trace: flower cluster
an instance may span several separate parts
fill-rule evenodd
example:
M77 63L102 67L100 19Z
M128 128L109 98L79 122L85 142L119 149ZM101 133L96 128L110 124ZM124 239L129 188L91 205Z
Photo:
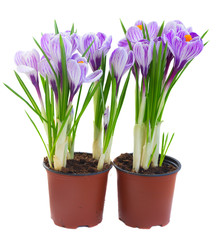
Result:
M134 129L134 159L133 170L138 173L140 166L147 170L151 162L154 166L158 166L159 150L159 141L160 127L162 120L162 115L165 104L172 88L189 62L197 56L202 50L204 46L202 39L197 33L193 32L191 28L186 28L182 22L176 20L159 26L157 22L151 22L147 24L142 21L138 21L126 31L122 23L125 34L125 38L119 41L118 45L125 48L127 52L132 50L135 57L135 63L133 68L133 72L136 80L136 121ZM140 71L142 76L141 87L139 83ZM170 65L173 68L169 71Z
M107 37L104 33L98 32L97 34L91 33L84 34L83 36L77 35L74 30L63 32L59 32L55 21L55 34L51 33L46 33L42 35L40 44L35 40L37 45L43 54L42 57L34 48L32 51L24 52L20 51L15 54L15 61L18 72L25 73L31 81L35 88L40 102L40 109L25 84L16 72L16 76L19 82L31 103L30 104L22 97L8 86L6 85L9 89L23 100L40 118L44 126L48 139L48 144L45 143L38 129L32 119L28 116L38 132L43 142L47 152L50 166L58 170L66 166L66 159L74 157L74 144L78 123L83 113L91 99L94 95L95 121L93 156L99 160L102 154L106 152L102 150L102 143L101 139L103 130L105 135L109 132L106 142L109 147L109 152L106 158L110 161L109 155L111 148L110 140L112 137L114 130L112 125L112 133L110 136L110 129L116 114L117 109L111 104L112 111L109 113L109 106L106 108L106 102L110 89L110 85L115 85L115 97L116 101L121 78L131 68L134 63L134 56L132 51L128 52L122 47L115 49L111 55L110 60L110 70L105 84L105 78L106 56L111 47L112 40L112 36ZM80 90L75 112L73 108L73 98L84 83L92 83L89 89L82 107L78 115L79 99L81 94ZM89 66L91 67L92 73L88 75ZM104 117L104 124L103 128L100 126Z
M15 54L15 61L18 72L25 73L31 81L35 88L40 102L40 109L19 75L15 72L18 81L29 100L28 102L6 84L4 85L21 99L39 116L44 126L48 139L47 145L32 119L28 116L41 138L47 151L50 166L58 170L66 166L66 159L74 157L74 145L77 127L81 117L92 98L94 103L94 128L93 157L98 160L98 170L102 169L104 162L109 164L112 141L117 120L123 104L131 73L131 68L136 81L135 112L133 170L138 172L140 167L147 169L152 164L158 167L159 151L160 128L164 108L169 95L174 85L188 65L203 49L204 45L202 38L190 28L186 28L181 21L172 21L164 25L159 26L157 22L146 23L140 20L127 30L121 22L125 35L123 39L119 41L118 46L111 54L109 58L109 70L106 77L106 59L112 43L112 36L107 36L103 33L88 33L81 36L74 32L74 26L70 31L60 32L55 21L55 33L46 33L42 35L40 44L35 40L38 47L43 55L42 56L35 50L24 52L20 51ZM80 111L79 106L82 86L83 83L91 83ZM165 153L168 135L163 141L161 153ZM120 93L120 86L123 75L128 73ZM73 98L79 92L74 111ZM110 93L111 97L110 103L107 107L107 100ZM161 156L160 167L165 156ZM89 65L92 73L88 75Z

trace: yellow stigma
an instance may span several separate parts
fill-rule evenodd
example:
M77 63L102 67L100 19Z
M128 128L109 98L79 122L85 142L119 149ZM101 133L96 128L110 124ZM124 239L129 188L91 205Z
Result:
M137 26L141 31L142 29L142 25L137 25Z
M84 63L84 61L78 61L78 63Z
M186 41L187 42L188 42L192 40L192 39L191 35L186 35L184 36Z

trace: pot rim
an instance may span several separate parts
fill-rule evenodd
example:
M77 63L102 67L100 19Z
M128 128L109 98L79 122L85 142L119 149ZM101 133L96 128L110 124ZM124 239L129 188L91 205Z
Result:
M177 173L181 168L181 163L176 159L167 155L166 154L164 161L167 163L169 163L175 166L176 168L177 166L177 169L169 173L157 174L144 174L132 172L125 170L121 168L114 163L114 162L113 160L113 164L116 169L128 174L134 175L142 177L161 177L171 175Z
M68 176L89 176L101 174L109 171L113 166L113 162L111 160L109 168L105 170L97 172L80 174L74 173L66 173L54 170L55 169L52 169L45 165L45 164L43 161L43 166L46 170L54 173L57 174ZM75 152L78 153L88 153L86 152Z

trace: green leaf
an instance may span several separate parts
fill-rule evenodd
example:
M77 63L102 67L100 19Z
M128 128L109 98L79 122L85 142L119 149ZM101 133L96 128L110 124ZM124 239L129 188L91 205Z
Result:
M203 35L201 37L202 40L208 32L210 30L206 30L208 31L205 31Z
M54 25L55 31L55 35L59 34L59 31L56 20L54 20Z
M23 101L29 106L27 107L31 107L29 108L33 111L40 117L41 121L45 121L47 124L47 120L43 117L42 116L42 115L37 112L26 100L11 88L7 85L8 84L3 83L8 89Z
M124 34L126 34L126 32L127 32L125 27L121 19L120 20L120 21Z
M165 158L167 152L169 148L169 146L170 146L174 136L174 132L173 135L171 137L170 141L169 142L167 146L168 136L169 135L168 133L165 139L164 134L164 132L162 138L161 154L159 164L160 168L161 167Z
M120 96L118 104L115 115L114 120L112 126L113 127L112 134L113 135L115 128L117 120L119 116L120 112L122 108L123 103L125 98L126 93L129 81L131 72L131 69L128 74L124 85Z
M40 77L42 85L44 91L45 93L45 80L43 76L41 74Z
M83 54L82 57L86 57L85 56L93 44L95 40L95 38L91 43ZM88 58L88 60L89 60L89 59Z
M33 98L25 84L17 73L16 71L15 73L16 77L20 85L29 99L31 103L36 111L37 112L38 112L40 116L41 114L41 112L37 104Z
M149 33L148 32L147 25L145 25L146 35L148 41L150 41ZM142 24L142 26L143 26L143 25Z
M142 24L142 28L143 38L146 39L146 35L145 31L147 30L147 26L146 28L145 26L146 30L144 28L144 24ZM147 32L148 34L148 31ZM147 34L147 36L148 36L148 35ZM148 38L148 40L149 40L149 39Z
M59 120L63 121L64 118L67 110L68 103L69 89L69 85L67 72L66 57L65 49L62 37L60 34L60 43L61 55L62 73L63 82L62 83L62 98L61 115L61 119Z
M53 155L53 153L55 149L55 147L59 137L60 137L62 131L70 115L72 109L72 105L71 105L67 113L66 114L66 115L63 121L62 122L61 128L60 129L54 141L52 148L51 147L49 158L51 159Z
M46 59L52 71L53 72L56 79L56 81L57 89L61 88L60 87L60 84L59 79L53 67L52 66L52 65L48 57L44 51L41 47L40 45L34 37L33 39L34 41L42 53ZM58 98L60 102L60 91L58 91Z
M51 122L54 120L50 118L52 117L51 113L51 109L52 111L51 106L50 98L49 87L49 83L47 78L46 76L45 92L45 99L46 111L46 115L48 123L47 125L48 129L48 137L49 151L51 151L52 145L52 137L51 126ZM50 160L52 160L51 158Z
M74 32L74 24L73 22L72 27L70 33L71 36Z
M75 113L74 120L75 122L76 119L79 106L80 99L82 90L82 84L79 89L79 92L77 101Z
M158 36L158 37L162 35L163 30L164 26L164 20L163 23L162 23L157 36Z
M28 117L35 128L42 141L47 153L48 158L49 156L49 152L43 138L41 134L36 125L27 112L25 111ZM49 161L50 165L51 167L51 161Z
M148 163L148 169L152 161L154 153L155 153L157 146L156 144L151 155L150 159Z
M67 135L67 136L71 136L69 135L74 131L76 131L78 124L84 112L92 98L96 91L99 85L97 84L92 83L88 91L82 107L80 113L79 112L78 116L74 122L73 125Z
M114 76L114 70L112 65L112 82L111 99L110 117L106 133L104 140L103 147L103 153L105 153L110 141L113 131L113 122L116 111L117 94L116 89L116 80Z

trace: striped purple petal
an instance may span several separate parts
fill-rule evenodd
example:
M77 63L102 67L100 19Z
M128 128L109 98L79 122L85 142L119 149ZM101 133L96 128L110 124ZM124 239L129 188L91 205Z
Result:
M143 39L143 36L142 31L139 27L135 26L133 26L129 28L126 34L126 37L130 42L134 43L138 42L138 41Z
M79 45L79 36L77 34L73 33L70 37L70 41L72 45L72 53L76 51Z
M112 68L114 72L114 76L116 79L117 83L119 82L124 70L128 57L127 51L123 48L116 48L112 53L110 57L109 63L110 65L110 71L112 75Z
M87 51L86 56L87 60L89 57L89 62L93 71L94 71L98 70L101 65L102 57L106 55L111 47L112 38L111 36L107 37L106 36L106 35L100 32L96 33L98 34L90 33L86 34L81 37L80 38L79 43L79 47L78 49L81 54L85 53L89 46L91 45L91 46L90 49ZM92 46L91 44L93 42Z
M128 56L128 58L122 74L122 75L126 73L133 65L135 60L134 56L133 51L129 51Z
M40 101L43 107L43 103L39 86L38 73L38 65L40 61L40 57L38 52L34 49L32 51L24 52L20 51L15 54L15 58L14 59L17 66L17 70L22 73L25 73L30 79L36 90Z
M171 21L166 24L163 30L163 34L167 34L170 30L172 30L176 33L178 33L178 32L183 30L187 30L184 25L181 21L175 20L176 21Z
M96 70L96 71L86 77L85 78L83 82L88 83L94 82L99 80L102 76L103 75L103 71L101 70Z
M56 102L58 102L58 92L56 82L56 77L52 69L52 68L53 68L56 74L58 74L57 69L54 65L54 64L51 60L51 63L52 67L51 69L51 67L45 58L41 60L39 64L39 71L41 75L45 78L47 77L51 86L52 90L54 91Z
M113 72L117 83L117 91L118 93L118 88L122 77L127 70L133 66L134 62L134 55L132 51L131 51L128 53L124 48L118 47L120 48L115 49L112 53L109 60L110 70L111 75Z
M74 60L70 59L67 63L67 70L69 83L70 91L70 98L69 102L71 102L74 96L79 85L79 84L81 77L81 70L79 64Z
M41 40L41 47L49 59L51 59L50 50L50 43L52 39L55 35L54 34L46 33L47 34L43 34Z
M157 22L149 22L151 23L147 24L147 28L150 40L154 40L157 36L159 31L159 27Z
M122 47L127 48L128 46L128 44L127 39L123 38L125 39L121 39L118 43L118 47Z
M55 63L59 70L60 72L61 70L61 55L60 40L60 36L58 33L50 42L50 54L54 63ZM69 39L63 36L62 37L62 38L66 55L66 58L67 60L71 58L72 54L72 45Z
M145 77L146 79L148 72L149 66L152 60L152 55L154 42L152 40L150 43L144 42L140 42L136 43L133 49L134 54L135 58L141 69L141 72L144 78Z
M38 64L40 60L40 57L38 52L34 49L32 51L28 51L26 52L20 51L15 54L15 58L14 59L17 66L17 70L22 73L25 73L31 80L34 86L37 88L39 84L38 79Z
M174 68L178 71L182 69L185 65L188 62L198 55L202 50L204 45L203 44L202 39L195 33L191 33L190 32L191 36L187 30L183 30L176 33L172 28L168 33L164 35L164 42L168 42L168 46L170 50L174 56ZM188 36L188 42L187 40L186 36L187 38ZM193 36L194 38L191 37Z
M98 38L100 42L100 47L106 39L106 35L104 33L98 32L96 35Z
M106 132L109 122L110 117L109 106L105 109L104 114L104 120L103 118L104 122L104 128L105 132Z
M185 42L179 38L177 36L173 41L173 47L175 50L175 68L179 69L179 70L183 68L185 64L194 58L202 51L203 47L203 43L201 39L200 39L196 41Z

